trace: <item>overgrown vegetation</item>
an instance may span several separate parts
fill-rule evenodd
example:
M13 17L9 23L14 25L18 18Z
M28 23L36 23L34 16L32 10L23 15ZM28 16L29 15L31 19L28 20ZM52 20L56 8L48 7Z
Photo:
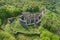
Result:
M0 0L0 40L60 40L60 0ZM40 11L44 9L46 9L46 11L43 16L42 16L40 20L42 22L38 23L40 24L34 27L34 26L23 27L19 21L19 18L21 14L22 16L22 12L26 12L37 13L42 12ZM14 22L13 20L10 24L9 18L12 18L15 17Z

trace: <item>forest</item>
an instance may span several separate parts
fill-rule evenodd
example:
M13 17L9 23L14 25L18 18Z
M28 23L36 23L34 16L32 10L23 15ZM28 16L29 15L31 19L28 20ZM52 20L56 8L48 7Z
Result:
M60 0L0 0L0 40L60 40Z

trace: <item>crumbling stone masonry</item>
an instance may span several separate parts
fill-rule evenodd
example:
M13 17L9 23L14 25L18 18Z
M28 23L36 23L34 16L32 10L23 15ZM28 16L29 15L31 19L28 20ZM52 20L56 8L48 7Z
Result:
M34 25L38 24L40 21L41 16L42 17L45 12L45 10L43 10L39 13L33 13L27 12L23 12L19 19L19 20L22 25L23 26Z

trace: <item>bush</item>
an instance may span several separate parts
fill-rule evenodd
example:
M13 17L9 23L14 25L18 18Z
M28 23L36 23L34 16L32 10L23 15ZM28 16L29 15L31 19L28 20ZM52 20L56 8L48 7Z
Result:
M12 35L6 32L0 30L0 40L16 40Z
M16 6L7 5L3 5L5 6L1 6L0 9L0 15L1 13L0 18L4 18L16 16L20 14L21 14L21 8L15 7Z
M0 19L0 27L2 24L2 19Z
M58 17L55 13L48 11L47 11L45 15L41 18L41 26L47 29L52 32L56 32L57 28L60 26L60 22L59 15Z
M50 38L48 37L45 37L41 38L41 40L50 40Z
M59 40L59 37L57 35L53 35L52 38L52 40Z
M59 40L59 36L56 35L46 30L44 30L41 34L40 36L41 40Z
M32 12L39 12L40 10L39 6L37 5L39 4L32 3L31 4L27 5L29 4L24 5L23 10L23 11Z
M28 7L26 11L31 12L39 12L39 8L40 7L36 6L31 7L33 6L29 7Z

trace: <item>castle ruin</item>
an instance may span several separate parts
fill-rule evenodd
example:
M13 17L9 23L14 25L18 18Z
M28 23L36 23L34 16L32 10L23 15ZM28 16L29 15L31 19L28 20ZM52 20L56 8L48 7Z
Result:
M23 26L34 25L38 24L40 21L41 16L42 17L45 12L45 10L43 10L39 13L33 13L27 12L23 12L19 19L19 20L22 25Z

